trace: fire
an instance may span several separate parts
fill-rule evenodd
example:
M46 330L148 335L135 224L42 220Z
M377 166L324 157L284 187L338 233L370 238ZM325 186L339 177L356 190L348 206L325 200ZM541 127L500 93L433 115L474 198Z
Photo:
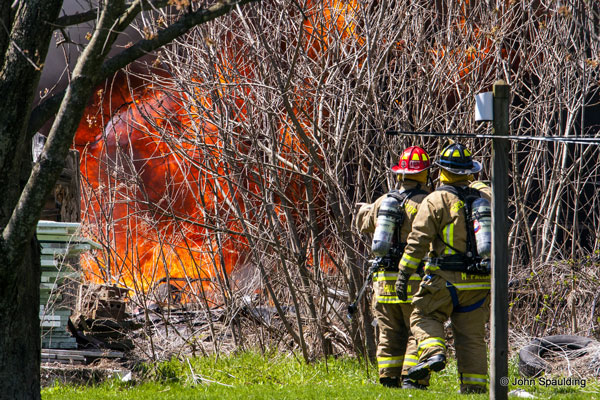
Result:
M88 185L84 195L86 223L91 235L105 246L103 257L84 259L88 279L95 281L107 281L146 290L163 277L182 278L194 282L209 279L222 270L229 272L240 259L246 244L242 237L234 235L240 230L233 218L227 222L227 229L234 234L216 241L205 211L213 209L227 197L232 197L223 181L219 190L214 190L218 180L202 175L199 169L189 167L190 162L213 162L219 158L219 149L215 126L206 123L202 125L203 136L192 138L204 149L210 149L203 154L190 144L185 144L183 154L175 153L167 141L177 139L187 143L191 124L199 120L181 107L183 99L173 91L158 91L147 88L140 92L125 90L120 87L94 106L100 110L101 120L94 124L82 121L75 142L82 155L81 171ZM118 111L111 115L109 107L116 107ZM221 166L215 165L217 173Z

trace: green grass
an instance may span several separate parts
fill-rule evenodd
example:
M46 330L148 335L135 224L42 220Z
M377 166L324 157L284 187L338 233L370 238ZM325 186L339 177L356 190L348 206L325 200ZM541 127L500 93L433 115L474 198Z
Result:
M123 383L113 379L93 387L78 387L58 385L42 390L42 400L67 399L219 399L394 399L410 397L414 399L487 399L488 395L458 395L456 364L451 362L444 371L433 376L429 390L425 391L390 389L384 388L377 384L376 372L372 366L368 368L358 360L350 358L331 359L308 365L289 354L273 353L265 355L249 352L221 358L195 358L181 362L177 360L161 363L154 367L146 365L140 374L145 378L136 383ZM543 387L537 381L535 385L509 386L509 391L521 387L541 399L600 399L600 381L586 382L585 388L578 386ZM515 365L511 362L510 381L518 376Z

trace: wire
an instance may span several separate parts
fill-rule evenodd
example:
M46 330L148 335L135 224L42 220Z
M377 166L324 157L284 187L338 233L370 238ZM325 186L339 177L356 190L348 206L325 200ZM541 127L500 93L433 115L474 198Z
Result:
M469 138L492 139L504 139L522 141L528 140L539 141L554 142L572 144L577 144L600 145L600 137L565 136L527 136L505 135L483 134L461 133L452 133L448 132L444 133L438 132L419 132L409 131L389 130L384 133L391 136L402 135L424 136L433 137L456 137Z

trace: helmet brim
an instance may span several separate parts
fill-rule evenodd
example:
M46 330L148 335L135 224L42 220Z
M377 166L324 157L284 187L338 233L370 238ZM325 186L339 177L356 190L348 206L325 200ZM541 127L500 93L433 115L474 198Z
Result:
M393 173L398 174L405 174L409 175L416 174L420 173L430 168L432 166L429 166L419 171L408 170L400 167L399 165L395 165L390 168L390 169Z
M473 167L469 169L466 169L452 168L441 164L437 161L434 162L437 166L450 172L459 175L467 175L477 173L481 171L482 169L482 165L480 162L473 160L472 163L473 163Z

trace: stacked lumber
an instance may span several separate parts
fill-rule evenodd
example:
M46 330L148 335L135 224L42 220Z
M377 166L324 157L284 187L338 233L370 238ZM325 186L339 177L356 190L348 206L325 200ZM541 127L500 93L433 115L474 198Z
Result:
M80 223L68 223L42 220L38 222L36 234L41 246L40 316L42 340L42 347L48 349L77 349L77 341L68 330L69 319L75 304L76 289L81 278L81 270L79 264L79 255L84 252L101 247L94 242L78 235Z

